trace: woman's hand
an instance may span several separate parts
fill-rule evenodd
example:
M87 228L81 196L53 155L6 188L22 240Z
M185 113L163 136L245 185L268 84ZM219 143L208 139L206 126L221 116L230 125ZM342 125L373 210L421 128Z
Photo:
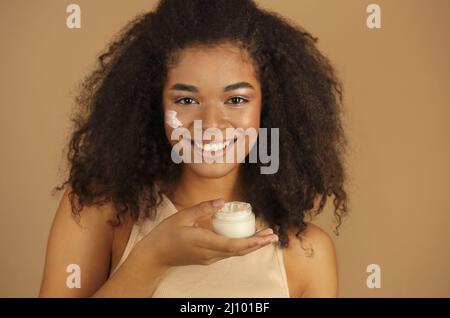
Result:
M269 227L248 238L229 238L219 235L208 229L202 228L197 225L199 220L206 217L210 217L224 204L224 200L220 200L206 201L195 206L182 210L165 219L159 224L136 245L135 250L144 259L153 265L157 264L160 268L166 268L174 266L199 264L200 265L207 265L228 257L235 256L241 256L251 252L279 239Z

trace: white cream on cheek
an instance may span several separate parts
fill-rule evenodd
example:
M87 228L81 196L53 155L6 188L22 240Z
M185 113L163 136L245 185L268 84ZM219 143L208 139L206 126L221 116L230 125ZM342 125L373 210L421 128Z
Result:
M167 110L165 115L165 119L166 123L172 128L175 129L180 127L181 125L182 127L182 123L177 117L177 112L173 110Z

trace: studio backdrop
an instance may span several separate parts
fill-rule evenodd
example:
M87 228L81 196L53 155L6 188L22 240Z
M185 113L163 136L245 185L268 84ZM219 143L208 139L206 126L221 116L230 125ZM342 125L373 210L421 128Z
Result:
M344 85L344 124L349 140L346 162L348 175L349 215L344 221L339 236L334 235L332 200L328 202L324 212L314 221L330 234L336 244L339 272L339 296L344 297L450 297L450 140L450 22L448 18L450 1L390 0L363 1L359 0L336 1L332 0L259 0L258 5L276 12L306 29L319 39L318 46L331 61ZM154 7L155 1L65 0L0 0L0 7L0 150L0 297L37 297L42 276L48 232L62 192L52 195L52 189L67 177L66 145L71 131L70 117L79 83L95 66L96 58L110 40L131 18ZM80 25L70 26L67 21L72 3L80 8ZM375 274L378 282L373 284Z

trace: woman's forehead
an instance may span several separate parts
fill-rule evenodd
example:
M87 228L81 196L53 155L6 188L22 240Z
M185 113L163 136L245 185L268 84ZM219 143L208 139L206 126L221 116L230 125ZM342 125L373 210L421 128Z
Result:
M177 54L176 63L169 68L167 79L168 83L177 82L197 83L200 86L225 86L231 83L244 81L251 82L253 86L258 85L253 63L245 51L237 47L229 45L222 45L211 47L192 47L184 49Z

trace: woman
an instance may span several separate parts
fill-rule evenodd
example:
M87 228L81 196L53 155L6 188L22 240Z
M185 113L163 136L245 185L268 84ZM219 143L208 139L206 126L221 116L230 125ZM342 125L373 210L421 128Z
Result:
M299 27L293 26L277 15L258 8L253 1L231 0L162 0L154 11L140 16L130 23L99 59L99 66L86 80L77 102L80 107L74 120L76 125L69 146L70 175L58 191L67 186L57 211L48 242L45 270L39 296L92 297L127 296L156 297L335 297L337 293L337 275L335 251L330 237L318 227L306 221L308 216L321 212L329 196L333 195L337 228L347 210L347 197L344 187L345 174L342 157L346 141L340 119L342 90L331 65L315 46L316 39ZM224 133L228 129L279 129L279 143L268 148L279 148L279 167L275 173L261 174L261 164L237 160L231 162L174 162L172 149L179 141L172 138L174 130L183 127L194 136L194 124L198 119L202 125L201 130L212 128ZM245 201L251 204L258 221L257 233L251 237L231 239L212 232L211 217L227 201ZM246 136L244 146L228 139L225 149L213 148L206 139L182 139L204 159L221 157L239 147L248 155L257 141ZM69 287L67 267L75 263L79 269L80 285Z

